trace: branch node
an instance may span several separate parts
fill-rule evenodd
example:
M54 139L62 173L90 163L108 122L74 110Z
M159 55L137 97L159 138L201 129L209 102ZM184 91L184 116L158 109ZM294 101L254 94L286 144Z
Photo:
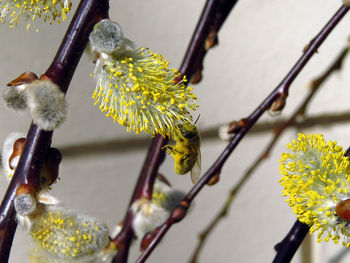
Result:
M215 27L212 26L205 41L205 50L207 51L211 48L217 45L218 43L218 35L216 30Z
M181 201L179 205L173 210L170 217L170 221L174 223L177 223L182 220L185 216L189 207L189 203L185 201Z
M275 101L270 108L270 111L273 112L281 112L284 108L286 104L286 98L284 94L281 94Z
M343 0L343 3L346 7L350 7L350 0Z
M207 184L208 186L212 186L219 182L220 180L221 170L219 171L213 176L212 176Z

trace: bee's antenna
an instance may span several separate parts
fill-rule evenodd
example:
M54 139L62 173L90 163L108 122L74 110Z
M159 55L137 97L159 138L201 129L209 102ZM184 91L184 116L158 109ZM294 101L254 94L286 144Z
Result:
M196 124L200 117L200 114L199 114L195 122L194 121L194 126Z

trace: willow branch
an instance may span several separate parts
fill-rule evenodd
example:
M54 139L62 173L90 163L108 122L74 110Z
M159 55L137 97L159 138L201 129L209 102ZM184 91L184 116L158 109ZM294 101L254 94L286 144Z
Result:
M296 220L296 221L286 236L280 243L275 246L275 250L277 251L276 257L274 258L273 263L281 263L290 262L295 253L306 236L309 231L309 227L306 224L302 223L298 220Z
M230 191L230 192L224 204L212 221L199 235L199 241L189 262L196 263L198 260L199 255L203 247L209 236L217 225L227 214L237 194L259 166L270 154L271 151L284 131L293 124L298 116L304 115L307 108L311 100L322 85L334 72L341 70L344 60L349 52L350 48L346 46L340 53L335 60L326 70L323 74L312 81L309 86L310 90L309 92L300 105L286 121L278 125L274 130L274 136L256 160L252 164L241 178Z
M152 141L146 158L143 165L143 168L140 174L123 221L123 226L121 232L112 240L118 248L118 252L113 261L114 262L122 263L127 262L129 250L134 234L132 228L133 214L130 207L135 200L142 198L152 199L153 185L160 166L164 158L165 153L162 149L166 142L166 140L161 136L156 136ZM187 50L179 70L182 75L176 80L180 80L185 74L188 79L192 79L194 73L197 69L196 67L204 58L206 52L202 53L200 57L198 51L205 49L206 44L209 40L210 29L214 27L217 33L227 17L237 0L233 1L227 0L208 0L204 8ZM212 45L209 47L207 44L207 51Z
M277 99L286 98L291 84L313 55L328 36L345 15L349 8L343 5L337 10L335 14L320 32L312 41L307 49L291 70L283 80L261 104L254 110L250 116L240 121L241 125L240 129L233 138L215 162L201 178L197 184L191 189L180 203L178 207L174 209L167 220L159 229L155 234L147 249L141 254L137 261L139 263L144 262L149 256L173 224L179 222L184 218L191 203L204 186L209 182L211 178L218 174L221 170L226 161L241 140L266 110L268 110Z
M152 141L149 149L142 169L129 204L129 206L123 222L123 226L121 232L112 240L116 245L118 249L118 252L116 256L113 260L113 262L127 262L129 249L134 233L132 228L132 224L134 216L132 211L130 208L134 201L142 198L151 199L152 197L153 185L159 169L160 164L161 164L165 157L165 153L162 149L165 144L167 140L163 137L161 135L157 135Z
M185 76L194 83L198 83L202 78L203 61L207 51L218 43L218 33L222 25L231 11L238 1L239 0L207 0L191 40L184 57L180 71Z
M50 146L53 132L42 130L32 123L29 129L23 151L12 180L11 180L0 207L0 262L4 263L8 262L9 255L17 225L15 217L16 213L14 208L13 201L17 187L21 184L26 183L31 184L36 190L40 190L39 176L43 160L47 151ZM94 26L100 19L108 17L108 11L109 7L108 0L82 0L79 5L56 55L52 63L44 75L60 87L62 91L66 92L75 70L87 43L89 34Z

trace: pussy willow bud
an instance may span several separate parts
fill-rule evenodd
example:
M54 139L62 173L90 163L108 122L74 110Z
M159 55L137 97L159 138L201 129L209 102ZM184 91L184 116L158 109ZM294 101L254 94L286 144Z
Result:
M132 207L134 214L133 229L137 238L142 239L146 233L151 231L162 224L169 217L170 213L179 203L185 195L185 193L181 191L170 188L167 184L160 181L156 179L153 190L152 200L142 199L135 201Z
M7 108L12 109L17 111L21 111L27 108L27 98L23 92L22 91L20 87L16 86L7 86L2 89L2 97L4 101Z
M21 154L22 152L25 139L25 135L22 133L14 132L9 134L5 140L2 151L2 167L4 175L6 176L9 181L11 179L13 175Z
M52 130L58 127L65 119L67 112L67 105L64 94L58 86L48 79L36 79L31 76L28 79L26 72L16 79L7 85L11 85L3 90L3 97L7 106L16 110L22 110L29 107L34 123L42 129L47 130Z
M134 232L137 238L141 240L146 233L153 230L153 229L162 224L169 215L169 212L162 207L151 202L151 200L143 199L139 199L133 203L132 208L134 215L134 219L132 224Z
M20 111L25 109L27 106L27 97L24 92L25 86L25 84L28 84L38 79L38 78L35 73L31 72L24 72L23 74L8 83L7 86L2 89L2 96L6 106L11 109Z
M52 130L56 128L65 120L67 112L67 104L65 99L64 94L57 85L52 82L48 80L37 80L27 85L26 89L26 93L28 100L28 106L30 109L33 121L39 128L46 130Z
M3 172L6 176L9 181L11 179L17 166L18 162L23 150L25 142L24 134L20 133L11 133L6 139L3 147L2 156L2 162ZM54 183L58 177L59 165L62 158L61 153L57 149L53 148L49 148L46 153L40 175L40 185L42 189L47 189L50 185Z
M185 192L170 187L166 184L158 180L157 180L154 185L152 198L152 202L162 207L168 211L172 211L180 202L184 197L185 196Z
M16 196L14 202L15 209L16 211L19 216L27 216L33 214L36 210L37 206L36 203L36 192L34 188L30 185L26 184L22 184L17 188L16 192Z
M92 32L89 37L90 44L94 48L96 52L100 52L111 53L121 48L125 45L122 31L120 25L108 19L104 19L95 25Z
M25 216L27 216L33 214L36 210L36 201L34 196L30 194L21 194L17 196L16 195L14 202L15 209L18 215Z

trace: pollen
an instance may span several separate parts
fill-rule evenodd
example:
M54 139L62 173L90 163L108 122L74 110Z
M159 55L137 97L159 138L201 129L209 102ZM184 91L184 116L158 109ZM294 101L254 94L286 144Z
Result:
M88 216L78 213L55 208L43 212L34 220L30 230L30 234L34 244L36 251L41 252L45 255L54 258L67 260L67 262L72 262L69 260L81 260L90 255L104 248L109 243L107 226Z
M1 10L0 15L0 22L5 23L9 23L10 27L16 26L21 20L28 21L27 28L28 30L30 26L30 21L36 20L37 18L42 20L43 22L47 22L51 24L54 22L60 23L60 21L64 21L68 12L70 11L71 7L71 2L68 0L2 0L0 3Z
M173 81L181 75L176 69L169 69L169 64L164 57L145 48L141 48L133 51L127 50L108 57L100 63L103 64L94 75L97 81L97 85L93 97L95 101L95 105L99 105L102 112L107 111L107 116L111 117L115 121L133 131L137 134L143 131L153 135L158 134L165 136L173 137L178 124L190 122L192 119L191 114L198 106L196 103L196 97L193 93L191 88L186 87L184 78L178 82ZM106 97L110 98L107 100L103 99Z
M341 243L346 247L350 242L350 222L343 215L349 212L350 207L339 209L337 214L336 208L339 203L343 204L349 198L350 178L349 158L344 156L345 152L342 147L335 142L331 141L326 142L322 135L316 134L307 135L303 134L299 134L297 139L288 144L287 147L292 153L283 153L280 162L280 173L282 176L280 183L284 188L283 195L288 197L286 201L293 210L301 222L307 224L310 228L310 233L317 232L317 238L319 242L332 240L336 244Z

